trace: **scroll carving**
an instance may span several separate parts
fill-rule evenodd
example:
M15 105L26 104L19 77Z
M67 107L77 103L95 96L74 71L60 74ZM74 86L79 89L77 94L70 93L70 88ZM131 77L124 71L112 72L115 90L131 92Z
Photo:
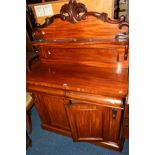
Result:
M119 19L112 19L108 17L107 13L89 12L87 12L87 9L85 5L81 3L77 3L76 0L70 0L68 4L64 4L62 7L60 11L60 14L57 14L53 16L49 17L46 18L44 24L40 25L39 23L38 25L35 29L33 34L33 38L37 40L39 39L36 38L41 38L40 40L44 40L44 34L41 34L43 33L38 30L41 28L43 28L53 23L55 19L59 18L60 19L64 21L67 21L74 24L82 20L86 20L88 16L93 16L101 20L101 21L113 24L118 24L119 29L122 29L124 27L129 27L129 23L125 21L125 16L120 16ZM116 40L117 39L122 41L122 36L124 41L124 39L128 39L128 34L122 35L122 33L120 37L120 35L116 36ZM35 37L38 36L40 37Z
M72 23L75 23L81 20L82 19L82 15L79 14L83 14L87 13L87 9L84 4L80 3L75 2L77 1L72 0L68 2L70 3L68 4L64 4L61 9L60 12L61 16L63 20L66 20Z
M125 16L120 16L119 19L110 19L107 14L107 13L90 12L87 12L87 9L85 5L81 3L77 3L76 0L70 0L68 4L64 4L61 9L60 12L60 14L57 14L51 17L48 17L45 19L45 23L41 25L38 25L38 28L42 28L47 26L52 23L53 23L56 18L59 18L65 21L67 21L71 23L76 23L82 20L86 20L88 16L93 16L103 21L103 22L107 22L113 24L119 24L119 28L121 29L124 26L130 27L129 26L128 22L125 21Z
M36 30L33 30L32 35L32 37L36 40L40 41L44 40L44 33L38 29L34 29Z

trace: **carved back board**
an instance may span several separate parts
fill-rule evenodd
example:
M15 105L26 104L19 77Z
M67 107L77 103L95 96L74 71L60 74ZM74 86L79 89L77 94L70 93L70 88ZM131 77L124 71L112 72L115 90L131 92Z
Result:
M60 14L57 14L47 19L43 25L39 25L34 31L33 35L34 39L33 45L37 46L40 50L40 58L42 63L63 64L82 64L90 66L103 67L118 68L128 68L128 24L125 20L125 16L121 16L118 20L108 18L106 13L88 12L84 4L72 0L67 4L63 5L60 11Z
M128 39L128 24L125 20L125 16L122 16L117 20L112 19L108 18L107 14L105 13L91 12L87 12L87 9L84 4L80 3L78 3L74 0L70 0L68 4L63 5L60 11L60 13L46 19L44 24L37 27L37 31L34 31L33 36L34 36L34 40L40 40L66 39L70 39L74 38L81 39L114 39L118 37L118 36L124 39Z

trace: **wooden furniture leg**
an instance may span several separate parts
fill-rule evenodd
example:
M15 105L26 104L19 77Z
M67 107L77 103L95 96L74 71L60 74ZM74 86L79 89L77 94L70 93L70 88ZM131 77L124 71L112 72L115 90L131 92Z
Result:
M28 110L26 113L26 119L29 132L30 134L32 131L31 119L30 114Z

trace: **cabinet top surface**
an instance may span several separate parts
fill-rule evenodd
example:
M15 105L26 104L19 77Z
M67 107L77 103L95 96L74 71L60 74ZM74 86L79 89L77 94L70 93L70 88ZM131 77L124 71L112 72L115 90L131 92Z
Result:
M107 95L119 97L124 97L127 95L128 85L128 69L122 69L118 71L118 68L112 68L114 69L96 67L80 65L55 64L51 65L40 64L40 62L39 62L32 66L32 72L27 72L27 84L39 85L44 86L61 89L63 89L80 92L94 94Z

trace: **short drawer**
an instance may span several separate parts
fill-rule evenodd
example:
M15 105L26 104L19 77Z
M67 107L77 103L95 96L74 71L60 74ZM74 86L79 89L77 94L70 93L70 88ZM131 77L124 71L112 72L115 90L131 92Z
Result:
M69 48L63 49L47 47L43 47L43 48L41 56L47 59L58 60L79 62L84 61L91 61L110 62L117 62L118 60L119 54L117 50L113 48L98 48L100 49L93 48L95 49L90 48L86 48L84 49L80 48L74 49L76 48Z

